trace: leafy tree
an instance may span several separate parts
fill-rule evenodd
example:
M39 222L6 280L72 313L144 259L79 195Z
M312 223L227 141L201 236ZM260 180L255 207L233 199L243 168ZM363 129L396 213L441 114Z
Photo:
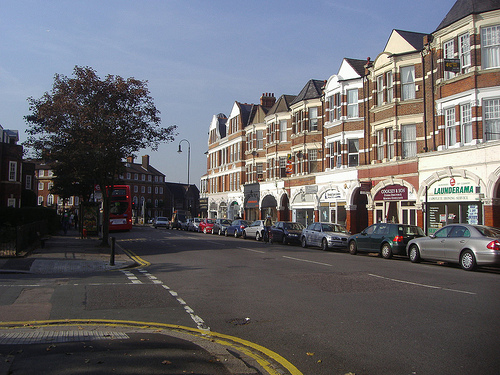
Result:
M106 191L106 186L114 186L118 175L124 171L124 159L145 148L156 150L161 142L174 141L176 126L161 127L159 114L147 87L147 81L142 81L132 78L124 79L120 76L108 75L102 81L93 68L75 66L72 79L56 73L51 92L46 92L40 99L28 98L31 113L25 117L28 124L28 138L25 145L32 148L39 157L56 162L56 170L55 188L68 197L75 189L83 196L89 196L95 185L99 185L103 196L104 217L103 224L103 245L108 245L109 227L110 191Z

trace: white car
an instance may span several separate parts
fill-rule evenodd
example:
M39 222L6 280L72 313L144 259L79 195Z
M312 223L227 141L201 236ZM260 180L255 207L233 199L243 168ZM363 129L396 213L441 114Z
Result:
M265 220L256 220L243 230L242 237L243 238L255 238L255 240L259 241L263 239L264 237L265 226L264 225Z
M153 222L153 226L155 229L159 227L163 227L167 228L169 224L169 220L165 217L156 217Z

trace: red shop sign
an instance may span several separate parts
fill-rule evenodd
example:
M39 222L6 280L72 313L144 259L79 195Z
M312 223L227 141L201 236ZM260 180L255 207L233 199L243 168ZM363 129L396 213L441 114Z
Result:
M408 200L408 188L404 186L400 185L390 185L383 188L377 192L374 198L375 201L387 201L404 200Z

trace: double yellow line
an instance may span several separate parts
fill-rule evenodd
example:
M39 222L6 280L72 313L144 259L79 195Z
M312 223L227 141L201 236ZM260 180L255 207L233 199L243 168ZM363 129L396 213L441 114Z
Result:
M142 329L168 330L191 335L238 351L252 358L270 375L284 375L283 369L287 370L289 375L303 375L296 367L287 360L278 354L262 346L240 338L214 332L177 325L149 322L118 320L104 320L98 319L92 320L69 319L65 320L52 320L36 321L14 322L0 322L0 329L31 328L38 328L46 326L80 326L84 325L99 326L108 326Z

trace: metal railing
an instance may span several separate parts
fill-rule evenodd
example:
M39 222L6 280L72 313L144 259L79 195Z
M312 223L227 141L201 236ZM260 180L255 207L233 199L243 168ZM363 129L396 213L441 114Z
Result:
M5 227L0 228L0 257L11 257L20 256L29 251L39 246L41 241L48 235L48 223L45 221L39 221L15 227Z

